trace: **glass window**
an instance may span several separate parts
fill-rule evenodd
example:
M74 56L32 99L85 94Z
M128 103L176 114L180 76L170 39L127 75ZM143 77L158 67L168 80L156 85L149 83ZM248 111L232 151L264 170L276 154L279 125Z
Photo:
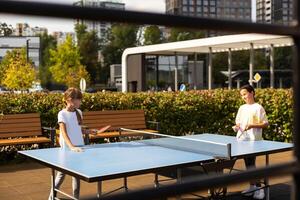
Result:
M206 0L205 0L202 2L204 3L202 4L207 6L208 5L208 1Z
M210 12L216 13L214 12L216 11L215 7L210 7Z
M201 7L197 7L197 12L201 12L202 11Z
M189 0L189 4L192 5L194 5L194 0Z
M187 0L183 0L182 3L183 5L187 5L188 3L188 1Z
M206 12L208 12L208 7L203 7L203 11Z
M183 6L182 9L183 12L187 12L188 11L187 6Z
M202 5L202 0L197 0L197 5Z
M194 7L192 6L190 6L189 9L190 12L194 12Z

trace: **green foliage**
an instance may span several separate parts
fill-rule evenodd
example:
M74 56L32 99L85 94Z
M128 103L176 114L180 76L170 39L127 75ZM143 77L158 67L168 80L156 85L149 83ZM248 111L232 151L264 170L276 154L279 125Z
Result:
M126 48L133 47L137 45L137 38L138 26L134 25L126 24L114 24L111 29L107 35L108 38L105 40L106 44L102 44L102 54L104 58L104 65L107 67L111 65L112 64L117 64L121 63L121 57L123 52Z
M67 36L66 41L62 44L58 46L56 50L54 50L50 49L50 60L52 64L49 70L50 70L54 79L57 83L61 83L66 85L69 87L78 87L81 78L85 78L88 82L89 80L89 75L87 71L86 70L85 66L82 65L80 61L81 57L80 56L79 50L75 45L72 40L72 36Z
M181 41L195 39L203 38L205 37L205 33L202 31L189 30L178 28L170 28L170 34L168 38L168 41L171 42Z
M10 52L8 52L1 63L1 65L0 70L2 75L0 77L1 84L5 85L8 88L14 90L24 90L28 89L32 87L33 82L36 78L34 66L29 62L27 62L27 58L25 49L24 48L22 49L15 49Z
M86 65L86 69L91 77L91 82L95 84L97 80L96 80L100 73L100 65L98 62L98 52L100 48L99 42L100 42L96 32L94 31L89 32L87 31L87 27L83 24L77 24L76 23L75 28L77 39L77 46L78 46L81 57L81 62L85 67Z
M82 103L81 110L86 111L109 110L142 109L145 111L146 119L161 122L161 133L176 135L182 135L193 132L198 133L216 133L230 135L235 135L231 127L235 124L235 117L239 107L243 103L238 90L228 90L218 89L210 91L206 90L201 91L183 92L135 93L107 93L85 94ZM292 90L276 89L256 89L256 99L266 110L270 126L263 131L264 138L270 140L283 141L292 142L293 112ZM5 114L14 113L23 113L38 112L41 114L43 126L56 126L57 122L57 114L64 106L62 100L63 94L34 94L1 94L0 103L0 111Z
M39 67L39 79L40 77L42 87L47 88L49 88L52 82L52 77L49 69L51 65L50 58L50 50L54 50L56 47L57 43L54 37L45 33L41 35L40 34L41 44L41 57L42 57L40 66Z
M152 26L147 26L144 33L144 45L149 45L162 43L163 41L163 36L161 31L158 26L154 25L150 25Z

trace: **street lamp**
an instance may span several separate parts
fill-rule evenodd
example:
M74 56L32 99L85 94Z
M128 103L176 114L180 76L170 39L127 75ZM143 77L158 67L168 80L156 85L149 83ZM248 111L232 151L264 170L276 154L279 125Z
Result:
M26 54L27 64L29 61L29 43L30 39L27 39L26 42Z

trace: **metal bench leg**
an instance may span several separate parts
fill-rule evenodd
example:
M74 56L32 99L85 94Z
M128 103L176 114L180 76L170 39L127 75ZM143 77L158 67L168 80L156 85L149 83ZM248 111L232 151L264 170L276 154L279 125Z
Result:
M102 181L98 181L97 184L97 198L100 198L102 194Z

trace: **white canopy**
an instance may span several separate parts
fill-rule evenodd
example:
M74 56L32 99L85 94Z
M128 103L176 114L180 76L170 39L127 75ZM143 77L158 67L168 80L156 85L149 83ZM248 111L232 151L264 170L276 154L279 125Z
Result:
M258 49L269 48L271 44L275 47L293 46L293 40L291 37L279 35L255 34L236 34L234 35L229 35L214 37L175 42L144 46L129 48L125 49L122 56L122 91L125 92L127 91L127 56L134 54L140 54L144 53L148 54L169 55L174 55L175 52L181 55L187 54L202 53L209 53L211 48L211 53L224 52L229 51L230 48L232 51L249 50L252 43L254 49Z

